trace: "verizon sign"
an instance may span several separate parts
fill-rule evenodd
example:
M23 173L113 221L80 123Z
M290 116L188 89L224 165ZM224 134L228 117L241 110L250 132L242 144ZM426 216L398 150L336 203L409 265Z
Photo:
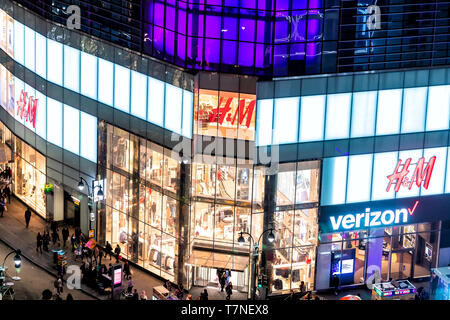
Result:
M436 156L432 156L428 162L425 162L425 158L423 157L418 160L417 163L412 164L412 159L408 158L404 163L400 158L393 173L387 177L389 181L386 192L387 191L388 193L392 185L395 185L395 192L399 191L401 187L410 189L415 185L419 188L423 185L424 189L428 189L431 177L436 160Z
M27 94L28 93L23 90L21 90L20 97L19 101L17 101L17 114L21 119L25 118L25 122L28 122L32 124L33 128L35 128L35 124L37 107L38 99L36 99L32 96L28 96L28 100L27 98Z

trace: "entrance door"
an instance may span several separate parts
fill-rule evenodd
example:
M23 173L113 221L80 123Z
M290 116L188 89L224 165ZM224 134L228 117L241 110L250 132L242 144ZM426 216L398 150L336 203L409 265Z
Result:
M403 250L401 251L394 251L391 253L390 272L390 277L397 280L402 279L407 279L411 277L412 266L413 256L414 250Z
M193 274L192 281L193 279L192 285L195 286L204 287L208 286L215 287L219 287L218 281L217 270L216 268L212 268L196 266L193 266L192 270ZM233 284L233 288L241 292L248 292L248 281L245 280L249 277L248 276L247 272L231 271L231 275L230 280Z

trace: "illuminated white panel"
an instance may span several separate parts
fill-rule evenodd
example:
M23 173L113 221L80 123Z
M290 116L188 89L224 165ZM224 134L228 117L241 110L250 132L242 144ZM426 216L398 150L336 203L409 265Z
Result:
M316 96L310 96L302 97L301 103L300 138L300 142L314 141L323 140L324 121L325 101L325 95L318 95Z
M65 45L64 48L64 84L65 88L72 90L79 93L80 71L80 51Z
M135 71L131 71L131 114L132 114L142 119L146 120L147 102L147 76L141 73Z
M365 155L355 155L349 157L348 173L347 190L347 203L352 202L359 202L370 201L370 194L372 171L372 166L373 154L367 154Z
M36 99L38 100L37 104L36 115L36 124L35 122L36 134L37 134L42 138L46 140L46 107L47 99L45 95L40 92L36 90Z
M114 65L110 62L100 58L98 60L98 101L99 101L107 105L112 106L113 104L113 79L114 81L113 75Z
M399 157L402 161L403 166L407 160L411 157L411 163L408 169L410 172L406 177L409 181L415 168L415 163L422 157L423 149L417 150L407 150L399 152ZM399 190L396 194L396 198L410 197L419 196L419 189L414 186L409 191L409 182L408 185L405 178L403 182L408 186L401 186ZM394 184L391 188L395 188ZM401 170L402 166L400 169Z
M322 188L321 205L330 205L341 204L345 203L346 182L347 172L347 167L348 157L336 157L332 158L325 158L323 161Z
M115 84L114 91L115 95L114 102L114 107L129 114L130 92L130 69L120 66L116 64L115 67Z
M377 97L377 91L368 91L366 92L359 92L353 93L352 119L351 126L351 138L373 136L375 131L375 120Z
M157 80L153 78L149 77L148 80L148 107L147 120L153 123L162 127L163 126L164 108L164 82Z
M62 116L62 103L50 98L47 98L47 141L56 145L62 148L62 125L63 121Z
M81 94L82 94L93 99L97 99L97 77L98 73L97 68L97 64L98 58L95 56L81 51Z
M45 79L47 78L47 42L46 38L38 33L35 33L35 37L36 37L35 41L36 45L35 62L36 64L35 69L37 74Z
M47 80L59 85L62 85L63 73L63 66L62 68L63 60L63 45L60 43L50 39L47 39L47 52L48 56L47 59L49 63L47 65Z
M18 115L18 104L16 104L20 101L22 92L23 91L25 90L24 86L24 82L19 79L20 78L14 77L14 115L16 120L23 124L24 124L24 119L20 117L20 112ZM29 99L25 99L26 102Z
M447 158L447 162L446 169L447 167L446 180L446 193L450 193L450 147L448 147Z
M183 90L183 114L182 135L189 138L192 138L193 122L193 93L189 91L185 90Z
M396 180L391 186L389 192L387 192L387 189L389 182L388 176L394 173L397 164L398 154L397 152L389 152L385 153L378 153L374 154L374 164L372 182L372 200L391 199L395 197L395 186Z
M25 27L25 51L24 55L25 61L25 66L30 70L34 72L35 70L35 47L36 49L35 40L35 31L27 27Z
M402 102L402 89L395 89L393 90L383 90L379 91L378 98L377 120L376 129L376 134L379 135L398 134L400 127L401 101Z
M343 139L349 137L350 115L351 93L344 93L340 94L332 94L328 95L327 100L327 108L326 115L327 113L326 124L326 140L333 139Z
M276 144L293 143L297 142L298 131L299 97L293 97L291 98L279 98L275 99L274 117L273 130L273 143Z
M403 133L420 132L424 131L425 119L425 112L427 92L427 87L422 87L420 88L412 88L404 89L403 96L402 124L401 131Z
M24 25L17 21L14 21L14 59L19 63L23 65L24 65Z
M25 84L25 92L27 92L27 96L26 105L25 111L27 111L29 106L29 99L31 96L34 101L36 94L36 90L31 86L27 84ZM33 128L33 125L31 121L28 120L30 119L25 119L25 115L23 121L23 122L26 127L32 131L35 132L35 128Z
M257 112L256 133L256 137L257 145L260 146L270 145L272 142L272 135L273 113L273 99L266 99L262 100L258 100Z
M64 149L65 149L75 154L79 155L80 135L79 128L80 130L80 114L79 110L64 104Z
M165 123L164 127L174 132L181 134L181 128L182 106L182 89L172 85L166 84L165 107Z
M445 174L447 158L447 147L442 147L440 148L434 148L424 149L424 156L425 160L424 169L425 170L426 165L430 159L434 156L436 156L434 167L429 184L428 189L425 189L423 180L420 190L422 196L440 194L444 193L444 186ZM413 188L418 186L414 185Z
M97 118L81 111L81 140L82 142L80 148L80 156L93 162L97 162Z
M444 130L449 129L450 109L450 85L443 86L433 86L429 87L428 96L427 116L426 125L426 131L440 130Z

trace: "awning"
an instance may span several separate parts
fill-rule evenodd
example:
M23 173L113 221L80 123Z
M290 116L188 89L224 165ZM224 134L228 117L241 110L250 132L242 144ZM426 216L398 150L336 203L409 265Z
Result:
M193 250L193 251L187 263L191 265L203 267L228 269L232 271L238 271L242 272L248 267L249 263L249 258L247 257L229 254L217 253L207 251Z

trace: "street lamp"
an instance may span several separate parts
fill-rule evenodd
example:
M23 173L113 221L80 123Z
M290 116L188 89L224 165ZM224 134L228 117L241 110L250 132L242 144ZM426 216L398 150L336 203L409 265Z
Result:
M11 255L15 253L14 259L14 263L17 270L18 269L21 267L22 258L21 260L21 250L19 249L15 250L13 250L5 257L2 267L4 271L5 269L5 265L7 258ZM21 278L17 276L15 276L11 278L16 281L20 280Z
M259 244L262 237L265 233L270 232L268 236L268 240L271 244L275 239L275 236L273 232L274 228L271 228L264 230L261 234L256 244L251 234L247 232L240 232L240 235L238 239L239 246L243 246L245 242L245 238L242 236L245 234L249 235L250 238L253 243L253 247L252 262L253 266L252 279L252 290L251 297L252 295L252 300L255 300L256 296L256 289L257 265L260 252L259 249Z
M99 197L103 197L104 195L104 193L100 184L93 187L92 194L90 190L89 184L84 178L80 177L80 180L78 184L78 189L81 191L85 190L84 189L85 183L88 188L88 201L89 211L93 211L91 209L91 204L90 206L89 199L95 200L94 199L94 192L96 188L99 188L97 195ZM89 221L89 229L91 229L91 224L92 220L90 216Z

